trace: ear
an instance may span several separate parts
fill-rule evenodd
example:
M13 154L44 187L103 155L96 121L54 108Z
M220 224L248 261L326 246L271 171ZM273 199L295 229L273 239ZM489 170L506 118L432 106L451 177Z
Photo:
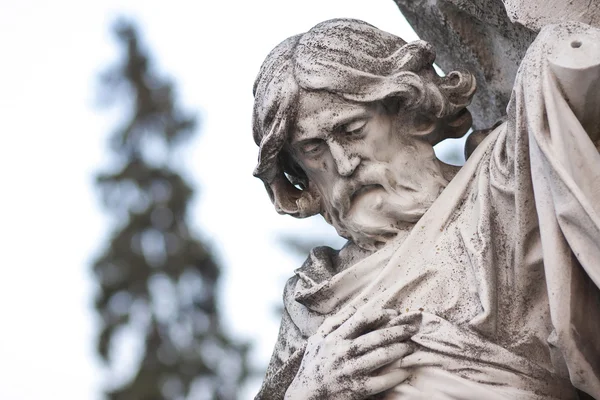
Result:
M287 214L297 218L305 218L320 213L321 209L321 196L317 189L309 182L308 187L304 190L297 189L281 172L271 183L269 192L272 193L271 199L278 213L283 214Z

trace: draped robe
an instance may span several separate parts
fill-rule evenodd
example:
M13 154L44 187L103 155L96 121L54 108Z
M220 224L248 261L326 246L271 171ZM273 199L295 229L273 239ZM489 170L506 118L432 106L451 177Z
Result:
M600 153L573 109L573 97L567 99L564 83L557 78L550 62L559 42L578 40L600 43L600 31L583 24L567 23L544 28L527 53L519 69L505 123L496 128L476 150L425 215L410 230L375 253L359 258L351 243L339 252L325 247L314 249L306 262L287 283L284 293L285 309L277 343L258 399L281 399L300 366L307 340L332 316L345 316L382 308L393 308L419 329L409 340L417 344L417 350L396 363L410 372L409 379L381 395L385 399L445 398L449 399L576 399L585 393L600 400L600 200ZM591 56L600 60L600 48L584 48ZM575 68L568 73L576 79L580 72ZM600 114L593 123L600 125Z

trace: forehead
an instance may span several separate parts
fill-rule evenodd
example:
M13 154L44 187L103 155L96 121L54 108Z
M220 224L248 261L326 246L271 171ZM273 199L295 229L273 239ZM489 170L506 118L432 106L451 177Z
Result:
M325 137L338 127L357 119L365 117L369 112L371 106L367 104L353 102L331 93L323 91L303 91L300 95L298 103L298 111L291 139L292 143L297 141L316 138L321 138Z

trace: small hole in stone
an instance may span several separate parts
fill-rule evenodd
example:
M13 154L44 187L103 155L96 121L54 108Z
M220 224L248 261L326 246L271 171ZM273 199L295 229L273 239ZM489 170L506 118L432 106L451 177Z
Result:
M582 44L582 42L578 40L575 40L571 42L571 47L576 48L580 48Z

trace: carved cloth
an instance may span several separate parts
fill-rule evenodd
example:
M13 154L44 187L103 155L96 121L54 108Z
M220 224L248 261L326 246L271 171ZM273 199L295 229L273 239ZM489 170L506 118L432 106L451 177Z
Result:
M521 63L508 111L508 119L486 138L420 221L404 236L358 262L352 259L350 247L339 252L328 248L317 248L286 286L284 297L285 309L279 337L259 399L281 399L298 370L307 340L329 316L387 308L396 309L420 329L411 339L419 349L396 363L412 373L406 381L378 397L390 399L576 399L584 392L600 400L600 201L600 154L568 105L546 59L553 42L566 35L581 34L598 41L600 32L586 25L569 23L544 28Z

